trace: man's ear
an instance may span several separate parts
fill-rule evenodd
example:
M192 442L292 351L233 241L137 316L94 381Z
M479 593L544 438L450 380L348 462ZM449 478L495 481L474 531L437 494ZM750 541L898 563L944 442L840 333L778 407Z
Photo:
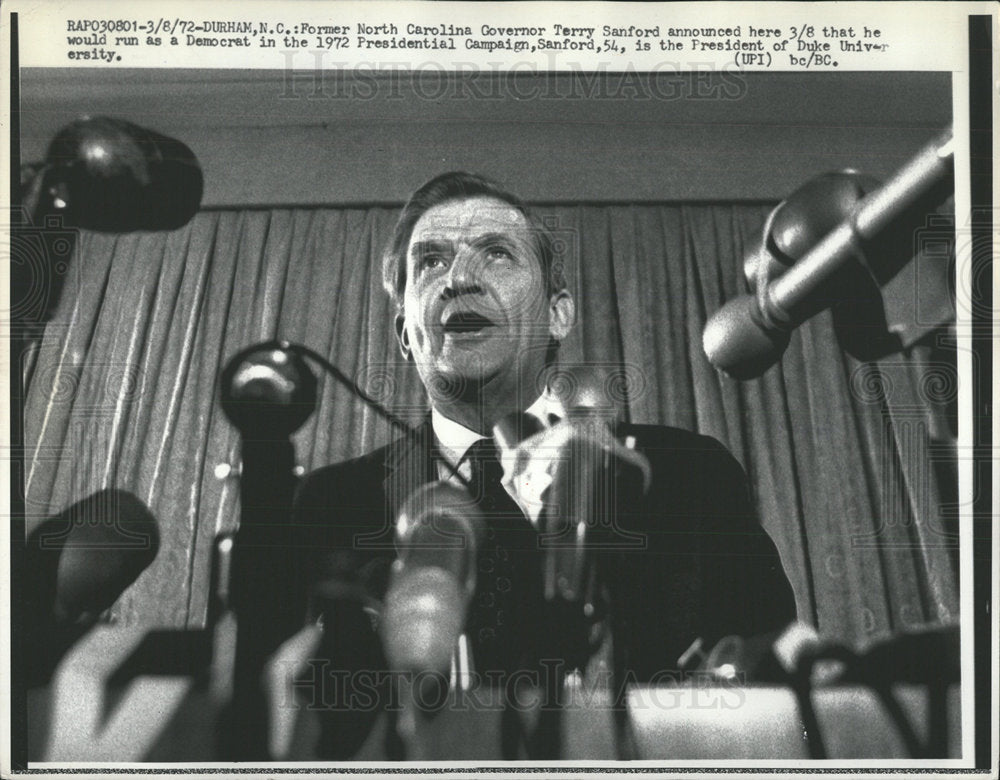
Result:
M549 334L558 341L562 341L569 333L575 323L576 317L575 302L571 294L566 290L560 290L552 295L550 299L549 318Z
M400 313L396 315L394 324L395 326L396 335L402 357L407 361L411 359L411 351L408 336L405 325L405 319L404 314Z

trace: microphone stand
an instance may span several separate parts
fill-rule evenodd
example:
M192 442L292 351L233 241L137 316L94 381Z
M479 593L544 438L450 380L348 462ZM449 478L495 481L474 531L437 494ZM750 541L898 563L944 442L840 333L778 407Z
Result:
M241 522L234 540L231 598L237 618L237 632L232 703L233 729L227 733L235 737L224 752L236 760L266 760L268 740L268 705L261 686L261 674L268 659L284 640L296 632L303 624L307 591L292 556L295 551L282 537L287 533L288 510L291 506L295 481L293 447L290 441L256 440L244 438L242 445Z
M221 406L241 435L241 519L228 556L231 569L230 600L238 621L233 677L233 696L221 747L227 758L242 760L268 760L268 705L260 679L266 663L283 642L301 628L305 621L310 583L306 581L306 570L295 557L298 551L288 542L292 532L288 525L297 481L294 448L290 438L313 413L317 400L317 381L303 358L312 359L383 418L412 437L414 429L362 391L343 372L314 350L282 340L271 340L246 347L229 360L221 376Z
M262 686L262 673L268 659L284 640L296 632L305 620L306 586L288 539L288 522L296 483L294 447L289 437L311 414L315 405L316 379L304 364L277 350L255 349L230 361L222 376L223 410L241 433L241 520L233 540L230 596L237 623L230 729L225 729L223 751L228 758L242 760L268 760L268 705Z

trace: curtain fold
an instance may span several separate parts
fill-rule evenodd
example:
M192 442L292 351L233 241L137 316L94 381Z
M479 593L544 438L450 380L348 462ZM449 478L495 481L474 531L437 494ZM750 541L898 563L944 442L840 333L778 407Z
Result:
M954 370L945 353L922 348L875 363L860 363L840 351L829 314L821 314L797 330L781 363L756 380L738 383L714 371L701 351L704 322L725 300L746 291L741 262L770 208L766 205L714 204L710 205L563 206L541 208L577 303L578 324L559 352L561 365L596 364L611 375L605 389L627 419L693 429L721 440L746 467L762 521L776 542L796 593L799 615L827 635L858 645L906 628L958 618L954 523L944 516L938 452ZM403 361L395 344L390 303L382 291L379 260L398 212L392 208L205 211L178 232L118 236L82 233L62 301L26 371L26 489L29 525L106 486L130 490L149 505L161 524L161 550L155 562L115 606L118 617L174 626L201 626L206 615L213 538L238 522L238 483L216 469L238 458L239 438L218 407L218 376L228 357L252 343L277 337L304 344L327 356L363 390L396 413L416 422L427 405L413 366ZM395 437L392 427L319 370L319 408L294 437L299 463L307 470L361 454Z

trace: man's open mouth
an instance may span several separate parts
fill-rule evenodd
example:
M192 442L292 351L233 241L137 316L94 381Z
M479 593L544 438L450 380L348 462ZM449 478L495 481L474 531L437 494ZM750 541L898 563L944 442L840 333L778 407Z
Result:
M443 324L443 329L446 335L457 334L471 334L478 333L489 327L494 325L493 321L481 314L476 312L457 312L448 316Z

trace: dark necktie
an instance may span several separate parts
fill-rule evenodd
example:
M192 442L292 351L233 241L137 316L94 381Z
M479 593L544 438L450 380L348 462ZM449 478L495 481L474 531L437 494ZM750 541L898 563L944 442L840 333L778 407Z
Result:
M501 483L503 471L498 459L494 442L482 438L471 447L467 457L472 471L470 490L485 518L487 530L477 560L477 585L467 627L472 646L475 668L481 673L492 670L510 673L530 663L534 654L532 640L538 634L532 623L539 617L539 602L542 594L541 561L535 530Z

